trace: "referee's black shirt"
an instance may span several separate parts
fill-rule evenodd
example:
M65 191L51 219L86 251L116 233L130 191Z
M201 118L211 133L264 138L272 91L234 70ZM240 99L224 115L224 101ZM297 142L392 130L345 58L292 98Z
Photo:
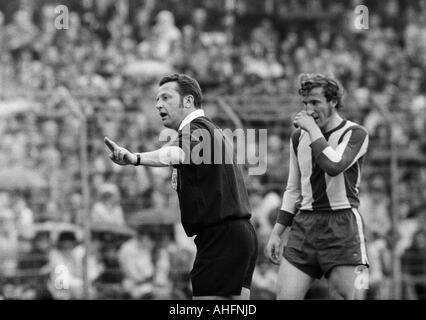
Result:
M206 117L202 116L194 119L182 129L178 131L178 138L171 144L178 146L184 150L186 160L183 164L177 165L177 190L181 214L181 222L187 235L192 236L197 234L206 227L212 226L228 220L243 218L250 219L251 211L241 166L236 163L236 155L230 151L233 160L231 164L225 164L225 149L230 150L231 145L227 142L219 127ZM197 155L204 156L204 152L192 152L196 146L196 151L202 149L206 150L209 146L211 164L195 164ZM203 129L203 132L210 135L210 146L194 132L198 129ZM219 149L214 147L222 144L221 164L214 164L215 151Z

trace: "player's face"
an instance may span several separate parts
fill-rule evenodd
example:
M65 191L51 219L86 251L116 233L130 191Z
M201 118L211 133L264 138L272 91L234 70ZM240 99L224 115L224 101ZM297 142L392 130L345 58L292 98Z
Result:
M181 97L177 89L177 82L168 82L159 87L156 99L156 107L158 111L164 126L173 129L177 130L185 115Z
M303 106L306 111L314 118L316 123L320 129L324 129L331 117L335 112L335 103L331 101L327 102L323 92L323 88L317 87L311 90L307 95L302 98Z

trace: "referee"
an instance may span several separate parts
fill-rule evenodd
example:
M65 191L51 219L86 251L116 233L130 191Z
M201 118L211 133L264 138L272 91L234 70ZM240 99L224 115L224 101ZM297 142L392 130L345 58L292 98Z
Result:
M178 195L180 206L182 224L187 235L194 236L197 250L193 268L190 274L194 299L249 299L251 282L257 256L257 239L255 231L250 221L251 212L241 167L234 162L236 158L232 151L232 147L219 128L211 120L206 117L201 107L202 101L202 91L197 81L184 74L172 74L161 79L156 99L156 107L165 127L177 130L179 136L171 144L155 151L140 153L133 153L121 147L106 137L105 143L111 151L110 159L118 165L140 165L156 167L173 166L171 183ZM230 154L234 156L231 161L225 156ZM203 152L192 152L198 150Z

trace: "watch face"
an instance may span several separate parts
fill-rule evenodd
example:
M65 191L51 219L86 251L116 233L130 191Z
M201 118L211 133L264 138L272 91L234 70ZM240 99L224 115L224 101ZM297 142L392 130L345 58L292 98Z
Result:
M177 174L178 176L177 170L176 168L173 168L171 179L171 183L172 187L176 192L177 190L178 181Z

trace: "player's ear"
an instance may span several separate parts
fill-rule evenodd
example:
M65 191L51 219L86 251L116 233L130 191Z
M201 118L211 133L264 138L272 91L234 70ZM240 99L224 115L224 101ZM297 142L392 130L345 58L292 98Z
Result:
M336 100L332 100L329 102L332 107L335 108L336 108L337 104L337 101Z

